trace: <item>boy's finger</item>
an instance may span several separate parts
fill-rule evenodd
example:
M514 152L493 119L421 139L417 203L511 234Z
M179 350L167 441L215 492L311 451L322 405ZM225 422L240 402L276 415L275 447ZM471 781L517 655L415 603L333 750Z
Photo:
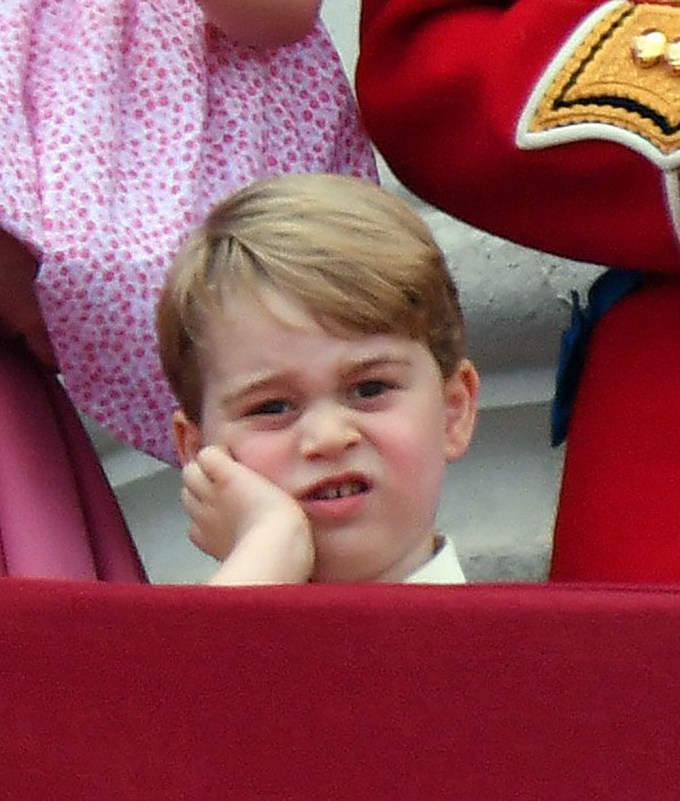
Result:
M191 542L197 547L201 550L205 552L206 544L205 540L199 527L194 524L192 524L189 529L188 533L188 537Z
M232 456L217 446L207 446L200 451L197 455L196 460L198 464L210 481L221 486L225 485L230 481L231 475L231 470L234 464L234 460Z
M201 497L192 492L189 487L183 487L180 494L180 500L185 512L196 524L201 525L214 513L214 508L211 504L210 497Z
M186 486L181 489L180 497L181 503L188 517L194 520L200 515L200 511L202 504L195 494Z
M189 462L182 470L182 478L183 486L188 488L193 494L200 498L205 497L211 490L211 480L205 473L201 466L195 462Z

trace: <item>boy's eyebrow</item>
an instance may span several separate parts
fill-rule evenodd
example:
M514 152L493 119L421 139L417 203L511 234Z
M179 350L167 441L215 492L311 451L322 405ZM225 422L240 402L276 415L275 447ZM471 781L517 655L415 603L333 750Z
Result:
M233 403L253 393L272 387L276 387L291 381L296 375L295 371L290 370L278 373L264 374L247 379L222 394L221 405L227 405ZM408 357L394 354L379 354L381 355L354 359L350 360L343 368L341 372L342 378L346 379L356 374L372 369L391 366L402 367L410 367L412 363Z
M263 375L259 377L256 376L251 379L247 379L230 389L225 390L222 394L221 404L224 405L235 402L255 392L284 383L288 377L288 373L273 373Z
M345 376L351 376L352 374L376 368L385 367L410 367L412 363L410 359L405 356L390 354L374 356L352 360L343 372Z

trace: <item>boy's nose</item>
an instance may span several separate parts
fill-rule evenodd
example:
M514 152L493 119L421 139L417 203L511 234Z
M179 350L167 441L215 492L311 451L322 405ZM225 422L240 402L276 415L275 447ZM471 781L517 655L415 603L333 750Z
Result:
M300 452L305 459L321 458L334 458L355 445L360 441L360 433L352 422L350 414L345 410L325 404L314 409L307 410L299 422L300 428Z

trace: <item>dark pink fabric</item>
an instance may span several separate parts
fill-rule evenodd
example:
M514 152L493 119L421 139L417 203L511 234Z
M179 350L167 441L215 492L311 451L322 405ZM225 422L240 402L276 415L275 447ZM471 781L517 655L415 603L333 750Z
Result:
M144 573L117 502L98 461L88 437L72 405L55 376L42 370L20 347L0 341L0 537L3 572L8 575L76 579L145 581Z
M0 797L19 801L134 801L218 801L438 799L542 801L676 799L680 780L677 745L680 740L680 591L671 589L492 586L445 587L370 585L233 589L52 582L8 578L0 584L0 755Z

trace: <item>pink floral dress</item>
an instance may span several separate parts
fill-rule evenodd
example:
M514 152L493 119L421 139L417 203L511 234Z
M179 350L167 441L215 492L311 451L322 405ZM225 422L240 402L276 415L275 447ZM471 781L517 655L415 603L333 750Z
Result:
M166 270L184 237L218 199L259 176L290 172L331 171L375 178L375 167L369 143L359 124L352 94L335 49L320 21L305 41L274 51L260 51L233 43L206 23L194 0L0 0L0 226L37 249L41 265L38 282L40 300L68 391L78 407L119 437L162 460L175 461L169 426L174 402L160 368L154 337L154 308Z

